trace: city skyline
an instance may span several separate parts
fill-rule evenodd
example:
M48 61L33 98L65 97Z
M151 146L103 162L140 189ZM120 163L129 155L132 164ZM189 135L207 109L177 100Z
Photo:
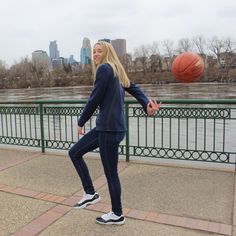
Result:
M233 0L194 0L190 1L184 0L174 1L149 0L145 1L137 0L123 1L125 0L113 1L102 0L91 3L88 1L70 0L67 2L60 0L53 0L49 1L43 0L24 0L20 1L14 0L8 0L1 3L0 16L1 35L0 42L0 60L5 61L9 65L19 61L26 56L30 57L31 53L36 50L44 50L48 49L48 41L57 39L61 56L69 57L72 53L78 61L83 38L88 37L93 45L98 39L105 38L111 39L122 38L126 39L128 53L133 52L134 49L142 45L150 44L154 41L161 41L167 39L172 40L175 42L179 39L201 35L206 38L211 38L214 36L236 38L236 33L232 28L236 22L236 2Z
M42 60L42 55L45 61L45 53L46 55L50 61L53 68L56 68L64 63L66 63L70 62L70 64L77 63L77 64L81 63L82 65L89 64L91 63L92 57L92 46L90 42L90 39L84 36L82 44L79 50L80 54L75 56L75 54L65 55L60 55L59 47L57 41L58 40L53 40L49 41L48 48L48 50L44 49L37 49L32 52L27 57L29 60L36 61L37 56L41 58L38 61ZM121 56L127 53L129 54L130 53L126 51L126 39L114 39L102 38L104 39L99 39L95 42L104 41L105 41L112 44L118 56L123 57ZM231 46L236 46L236 42L235 39L232 39L232 44ZM178 48L173 48L174 52L179 53L177 49ZM156 48L155 42L153 45L148 45L152 47ZM0 62L4 62L5 61L0 58ZM209 50L205 52L209 55ZM145 48L149 46L144 44ZM217 56L214 53L210 55ZM36 55L34 59L33 57L34 53ZM196 53L200 53L198 52L196 51ZM234 42L235 45L233 45ZM197 48L194 49L197 50ZM52 65L55 64L55 66Z
M82 65L89 64L91 63L92 57L92 49L90 41L90 39L84 36L83 41L80 50L79 60L77 62L74 58L74 54L63 56L65 55L60 55L59 46L57 42L57 40L49 41L49 44L48 51L44 49L38 49L33 51L30 59L33 61L37 61L37 60L41 61L45 61L50 60L53 66L53 62L55 62L55 64L58 59L62 60L64 59L69 61L70 57L74 63L80 62ZM111 43L116 51L118 56L121 56L127 53L126 50L126 40L124 39L100 39L97 41L105 41ZM57 66L56 64L55 69Z

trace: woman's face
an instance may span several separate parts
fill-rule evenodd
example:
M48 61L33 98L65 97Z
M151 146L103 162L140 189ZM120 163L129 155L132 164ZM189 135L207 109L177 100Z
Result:
M102 45L96 44L93 49L93 60L95 64L96 65L100 65L102 62L104 56L104 52L102 47L100 46Z

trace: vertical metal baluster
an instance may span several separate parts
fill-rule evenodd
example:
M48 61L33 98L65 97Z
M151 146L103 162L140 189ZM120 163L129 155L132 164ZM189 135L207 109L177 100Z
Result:
M126 160L128 163L130 154L129 151L129 104L127 101L125 104L125 115L127 128L126 135L126 148L125 146L126 152Z
M44 129L44 116L43 107L43 103L41 103L39 104L40 110L40 123L41 139L41 149L44 154L45 152L45 144Z

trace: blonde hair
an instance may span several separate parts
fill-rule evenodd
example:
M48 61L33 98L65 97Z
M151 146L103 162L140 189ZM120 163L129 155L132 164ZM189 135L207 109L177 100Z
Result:
M102 63L107 63L112 67L114 74L119 80L122 85L122 86L127 88L130 87L130 81L119 59L112 45L111 44L104 41L99 41L93 46L100 45L102 48L103 52L103 56ZM94 81L96 78L96 70L98 69L99 65L95 65L94 61L93 64Z

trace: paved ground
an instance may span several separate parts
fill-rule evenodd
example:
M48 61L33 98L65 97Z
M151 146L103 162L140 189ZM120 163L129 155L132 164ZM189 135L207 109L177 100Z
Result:
M0 236L10 235L19 236L37 235L46 236L69 236L73 235L92 236L108 235L117 236L133 235L142 236L173 236L236 235L236 225L235 172L227 168L223 170L218 168L212 169L183 167L171 165L160 165L134 161L128 163L120 160L119 169L122 186L122 201L127 223L122 226L102 226L95 223L96 217L110 210L110 203L106 181L100 160L93 156L87 156L86 158L96 189L100 194L102 198L101 202L81 210L74 209L72 205L81 198L83 191L78 177L69 159L65 153L49 153L43 154L28 148L22 149L1 147L0 153Z

